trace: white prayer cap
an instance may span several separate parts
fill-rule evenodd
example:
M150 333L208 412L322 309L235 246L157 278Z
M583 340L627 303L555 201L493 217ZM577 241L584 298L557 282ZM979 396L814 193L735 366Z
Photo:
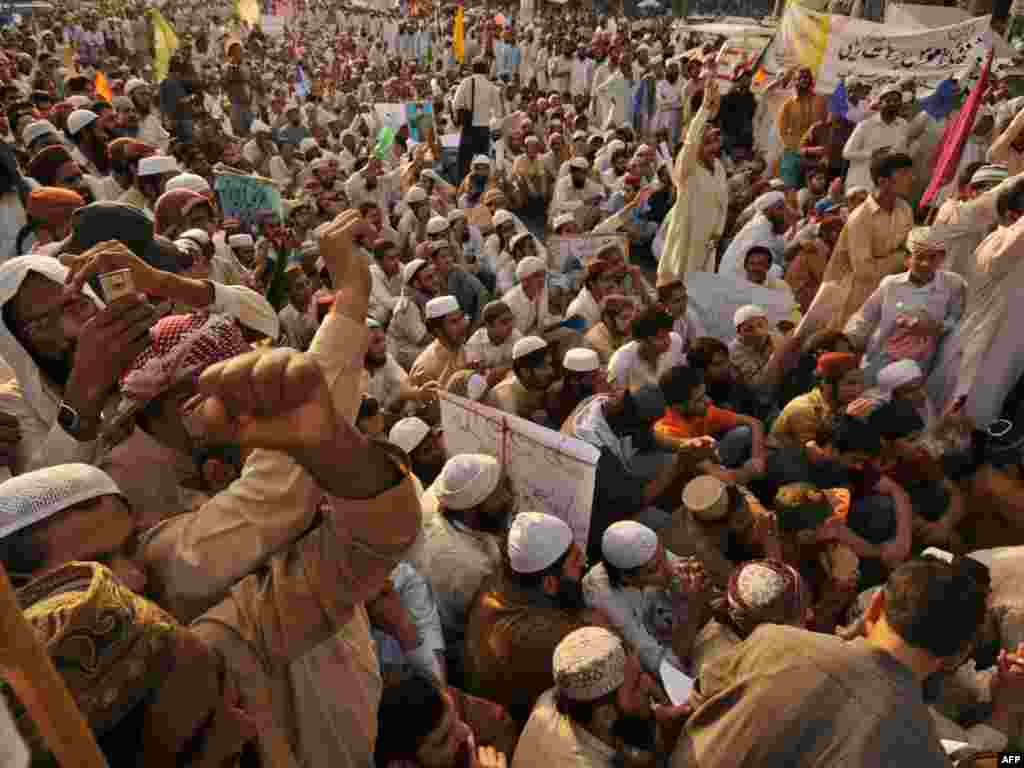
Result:
M453 296L448 295L434 298L427 302L425 309L425 319L430 320L446 316L455 312L461 311L457 299Z
M483 503L498 487L502 473L502 468L498 461L492 457L484 454L460 454L448 460L433 485L432 490L442 506L449 509L460 511L471 509Z
M489 158L484 155L478 155L473 158L472 162L472 166L487 166L488 168L491 166L491 162Z
M781 204L785 204L785 197L783 193L777 190L773 190L765 193L758 197L754 203L754 207L759 211L763 211L774 206Z
M87 96L79 94L74 96L69 97L66 101L75 109L83 109L92 103L92 100Z
M112 478L100 469L87 464L76 463L53 466L19 475L0 484L0 539L40 522L71 506L105 495L121 495L121 491Z
M417 417L407 417L396 422L389 433L388 441L402 449L405 453L410 454L417 448L431 431L429 426L422 420Z
M597 354L594 350L578 347L567 350L563 360L563 368L570 371L586 373L598 370L600 367L600 362Z
M254 242L253 237L249 234L243 234L231 235L228 239L228 245L233 248L254 247Z
M442 182L441 178L437 172L430 168L426 168L421 171L419 175L419 179L428 179L436 183Z
M553 221L553 226L556 233L561 227L571 223L576 223L575 215L572 213L565 213L556 217Z
M462 219L467 219L467 215L464 209L458 208L454 208L448 215L448 219L449 223L453 223L457 220Z
M200 194L206 194L212 191L208 182L202 177L193 173L181 173L167 181L165 187L165 191L170 191L181 188L185 188Z
M757 305L746 305L737 309L734 315L734 325L737 329L744 323L754 318L767 318L767 313L763 308Z
M682 496L682 501L687 510L699 521L711 522L720 520L728 515L730 505L728 492L724 483L716 477L709 475L703 475L693 479L685 486Z
M181 251L184 251L190 254L197 255L201 254L201 245L197 242L188 238L180 238L174 241L175 246Z
M426 230L428 235L437 235L446 232L449 228L449 222L447 218L440 216L432 216L427 223Z
M602 552L604 560L615 568L623 570L630 570L645 565L655 556L658 546L657 535L648 527L638 522L630 520L624 520L612 524L605 531L602 537Z
M306 137L301 140L299 144L299 151L304 154L310 150L319 148L318 142L313 137Z
M510 238L509 243L509 247L512 252L514 252L519 243L525 239L531 237L530 232L521 232Z
M589 164L587 160L582 157L577 156L572 158L569 162L569 167L575 169L586 170L589 168Z
M142 88L148 88L148 84L144 81L138 78L131 78L124 84L124 91L125 95L130 96L135 89Z
M210 238L209 233L202 229L195 228L185 231L180 235L180 239L189 239L199 244L208 245L210 242Z
M253 121L250 127L250 132L253 134L262 133L269 134L272 132L270 126L258 119Z
M543 339L537 336L527 336L517 341L513 347L512 359L517 360L530 354L538 350L548 347L548 343Z
M988 182L1000 182L1008 178L1009 175L1007 167L1002 165L984 165L977 170L973 175L971 179L972 184Z
M945 251L947 246L947 240L955 234L949 227L940 224L936 225L916 227L910 230L906 239L906 248L911 253L920 253Z
M46 120L38 120L27 124L23 130L22 137L23 143L27 145L39 138L48 134L57 134L57 129L52 123Z
M280 334L280 318L268 300L260 293L250 288L243 286L232 286L232 300L234 304L234 313L239 323L264 335L275 342Z
M533 143L540 144L540 139L536 136L531 134L525 138L524 144L529 144Z
M626 654L621 641L615 634L601 627L587 626L571 632L555 648L552 664L554 682L560 693L575 701L587 702L596 700L617 690L623 685L625 678Z
M407 204L414 204L424 202L429 198L426 192L423 188L416 186L412 186L407 192L403 201Z
M610 154L613 154L618 151L627 149L625 143L620 139L615 139L606 144Z
M520 282L533 275L546 271L546 266L544 261L538 257L532 256L524 258L520 261L516 268L516 277Z
M878 92L878 99L881 99L890 94L896 94L902 96L902 91L896 83L889 83L881 87Z
M513 214L505 209L498 209L494 214L492 220L494 227L496 228L510 222L514 222Z
M780 178L774 178L769 181L769 188L772 190L782 190L786 188L786 182Z
M178 171L179 169L176 159L172 156L152 155L141 159L139 163L137 175L141 177L157 175Z
M427 260L423 259L414 259L403 267L403 284L409 284L415 276L419 270L428 264Z
M508 554L511 567L516 573L530 574L542 571L560 559L568 550L572 543L572 531L565 522L553 516L538 512L524 512L517 515L512 522L508 536Z
M67 130L69 134L75 135L83 128L89 125L98 119L98 115L93 111L86 109L77 109L68 116L67 123Z
M908 359L903 359L882 367L877 376L877 385L883 392L890 394L897 388L923 377L923 372L915 361Z
M955 556L951 552L935 547L929 547L921 552L921 557L927 557L929 556L943 561L951 565Z

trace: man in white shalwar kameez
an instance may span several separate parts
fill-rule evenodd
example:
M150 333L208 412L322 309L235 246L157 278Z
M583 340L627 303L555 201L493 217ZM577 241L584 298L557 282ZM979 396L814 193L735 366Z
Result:
M715 271L718 240L723 236L728 208L728 187L724 167L718 158L721 146L720 134L716 128L706 130L706 123L717 114L720 98L717 83L711 79L705 89L705 95L700 108L688 128L683 148L676 159L672 177L678 191L676 202L666 219L664 247L660 256L657 275L659 283L696 271Z
M940 411L961 396L967 396L964 412L979 427L984 427L999 417L1005 400L1024 371L1024 346L1020 342L1019 328L1024 327L1024 236L1024 180L1018 177L1002 193L998 205L1002 225L984 240L975 252L968 269L967 305L962 322L951 343L944 345L939 367L956 366L959 372L952 395L945 404L936 402Z

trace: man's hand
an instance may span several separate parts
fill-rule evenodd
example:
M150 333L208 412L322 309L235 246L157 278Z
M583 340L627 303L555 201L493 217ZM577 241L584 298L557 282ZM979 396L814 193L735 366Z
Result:
M220 768L225 765L234 765L245 744L256 739L261 729L269 727L271 723L261 723L260 718L241 707L238 687L230 671L225 675L224 690L224 706L217 709L196 762L197 768Z
M80 255L63 257L62 260L69 269L65 284L65 293L80 293L88 281L98 275L117 270L126 269L130 270L135 289L143 293L152 294L158 293L160 271L147 264L119 241L112 240L97 244Z
M364 322L368 305L371 282L368 259L354 245L354 239L360 236L373 237L372 227L363 220L358 210L347 210L338 215L334 220L321 226L315 231L320 247L319 251L338 291L333 311L339 312L360 323Z
M492 747L486 746L480 746L476 751L473 768L507 768L508 764L506 756L503 752L499 752Z
M17 447L21 439L21 435L19 423L16 417L0 411L0 467L12 467L16 457Z
M244 448L266 448L290 453L301 463L310 455L334 444L339 425L321 368L313 356L286 349L249 353L217 364L207 369L200 378L199 393L189 406L197 410L210 438L224 442L238 441Z
M130 295L122 298L100 311L83 324L76 345L72 369L63 397L79 414L86 430L80 438L93 439L90 435L106 398L117 385L122 375L149 343L149 329L159 320L154 310L141 295Z
M720 105L720 90L716 79L712 77L708 79L704 87L704 98L703 103L709 112L709 116L712 120L718 113Z
M717 441L713 438L709 436L701 436L703 437L691 438L682 441L677 456L677 462L687 461L688 462L696 462L708 460L718 460L717 447Z
M997 662L997 671L991 682L993 703L1018 711L1024 703L1024 643L1019 643L1015 652L1000 650Z

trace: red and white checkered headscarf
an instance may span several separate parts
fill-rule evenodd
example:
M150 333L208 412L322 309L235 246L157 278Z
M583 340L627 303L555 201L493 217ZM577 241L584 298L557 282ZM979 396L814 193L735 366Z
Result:
M223 315L191 314L169 316L160 320L150 331L150 346L140 354L122 380L121 391L125 398L135 401L148 401L157 397L188 377L197 377L209 366L238 355L251 351L236 322L230 317Z

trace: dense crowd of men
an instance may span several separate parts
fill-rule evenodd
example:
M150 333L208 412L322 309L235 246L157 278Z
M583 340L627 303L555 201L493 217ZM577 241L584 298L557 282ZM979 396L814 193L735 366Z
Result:
M287 8L285 29L243 24L227 5L172 1L161 7L55 3L0 30L0 561L16 583L24 615L64 679L109 765L451 768L968 765L1024 743L1024 355L1015 331L1024 318L1024 105L1011 78L992 78L953 177L928 208L920 206L946 125L956 121L969 83L844 81L845 99L829 99L801 67L767 78L751 59L725 72L717 41L664 19L655 23L527 0L519 8L404 6L400 12L306 1ZM588 532L527 502L504 457L451 451L440 413L446 399L514 416L597 449ZM36 765L53 759L25 704L0 680L7 708ZM225 199L224 178L274 187L273 215Z

